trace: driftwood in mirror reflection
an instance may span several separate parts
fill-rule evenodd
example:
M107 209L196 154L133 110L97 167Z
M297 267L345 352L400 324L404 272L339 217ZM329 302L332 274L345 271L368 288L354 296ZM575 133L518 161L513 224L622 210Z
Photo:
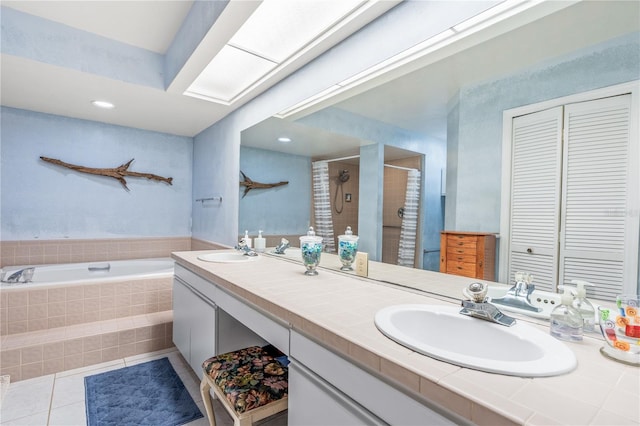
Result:
M286 181L283 181L275 183L262 183L254 181L248 177L241 171L244 180L240 182L240 186L244 186L245 188L243 195L243 199L251 189L264 189L276 187L286 185L290 182Z
M145 173L129 171L128 169L134 159L131 160L115 168L94 168L71 164L59 160L41 156L40 158L44 161L83 173L104 176L113 178L119 181L128 192L129 190L124 176L141 177L158 181L165 182L172 186L172 177L164 177L149 173Z

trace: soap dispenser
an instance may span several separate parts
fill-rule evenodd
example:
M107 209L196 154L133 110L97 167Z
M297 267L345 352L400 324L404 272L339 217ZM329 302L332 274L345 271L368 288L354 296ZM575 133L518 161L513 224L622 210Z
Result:
M595 286L587 281L579 280L572 280L572 284L576 284L576 296L573 300L572 305L581 315L584 321L583 328L584 332L596 332L595 326L596 318L596 313L593 305L586 297L586 286Z
M245 234L243 238L244 242L248 248L251 248L252 246L252 240L249 236L248 234L248 230L245 230Z
M569 287L559 285L558 289L564 290L561 296L561 304L554 308L550 315L550 334L557 339L568 341L581 341L583 338L583 327L584 321L579 311L572 306L573 300L573 296Z
M254 247L256 251L261 253L265 251L266 244L266 240L265 239L262 235L263 230L259 230L258 232L258 236L254 240Z

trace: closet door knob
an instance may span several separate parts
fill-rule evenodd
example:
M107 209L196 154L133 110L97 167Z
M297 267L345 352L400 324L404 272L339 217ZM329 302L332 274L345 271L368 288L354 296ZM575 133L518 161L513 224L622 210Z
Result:
M533 249L531 248L527 248L527 253L531 254L533 253Z

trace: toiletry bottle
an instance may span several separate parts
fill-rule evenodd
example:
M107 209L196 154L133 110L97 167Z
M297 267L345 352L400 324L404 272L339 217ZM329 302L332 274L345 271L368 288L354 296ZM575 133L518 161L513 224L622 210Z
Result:
M573 298L570 288L561 285L557 287L563 291L561 298L561 304L554 308L550 315L550 333L553 337L567 341L581 341L583 338L583 326L584 320L578 311L572 306Z
M252 248L252 240L249 236L248 234L248 230L245 230L245 234L243 238L243 239L245 243L248 248Z
M257 235L259 236L254 239L254 247L256 251L261 253L265 251L266 244L266 240L262 235L263 230L259 230Z
M595 309L591 302L586 297L586 286L594 286L590 283L582 280L572 280L572 283L576 285L576 296L573 301L572 305L582 316L584 323L583 328L584 332L596 332L595 326L596 318L596 314Z

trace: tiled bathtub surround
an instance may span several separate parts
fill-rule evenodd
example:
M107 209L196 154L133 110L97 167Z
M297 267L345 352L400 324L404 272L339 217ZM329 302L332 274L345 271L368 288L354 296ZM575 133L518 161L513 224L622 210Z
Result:
M18 381L40 376L92 365L117 359L172 347L172 311L164 311L151 314L134 316L125 318L81 324L37 332L12 335L2 337L2 349L0 353L0 371L2 375L10 375L12 383Z
M168 237L164 238L140 238L118 239L42 240L0 241L0 266L27 265L58 264L148 258L169 257L173 251L191 250L191 237Z
M110 282L27 289L18 287L0 291L0 326L1 330L0 375L9 374L13 382L147 352L172 347L172 276L162 278L136 279Z
M172 309L172 276L163 278L143 279L114 282L73 285L61 287L23 289L18 287L0 291L0 336L43 330L97 321L109 320L170 310Z

